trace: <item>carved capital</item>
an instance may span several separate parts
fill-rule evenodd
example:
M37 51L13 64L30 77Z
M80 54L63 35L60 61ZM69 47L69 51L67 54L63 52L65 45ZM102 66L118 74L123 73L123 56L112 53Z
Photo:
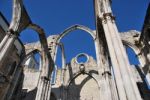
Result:
M103 16L106 20L107 19L115 20L115 18L112 13L104 13Z
M105 13L104 12L103 17L100 18L102 22L102 23L106 24L106 22L110 20L110 21L114 22L115 20L115 18L112 13Z

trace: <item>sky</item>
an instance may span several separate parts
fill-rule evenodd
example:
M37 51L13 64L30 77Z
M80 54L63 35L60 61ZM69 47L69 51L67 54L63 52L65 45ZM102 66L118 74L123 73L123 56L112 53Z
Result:
M33 23L40 25L45 31L47 36L60 33L67 28L75 24L79 24L84 25L92 29L93 30L95 30L95 18L94 13L93 0L23 0L24 2L25 7ZM116 19L116 23L120 32L126 32L124 31L134 30L141 31L143 24L146 12L146 10L148 6L149 0L112 0L112 4L113 14L115 15ZM93 56L95 59L95 49L94 44L90 35L85 32L80 30L76 30L61 40L64 44L66 57L68 62L79 53L85 52L89 55ZM9 22L11 21L12 11L12 0L0 0L0 10ZM36 41L38 41L38 38L37 33L29 29L27 29L20 34L20 38L23 42L24 43L28 43ZM134 59L135 55L131 52L134 52L128 48L129 54L130 63L135 64L139 62ZM58 66L61 66L60 51L61 50L58 50L57 61Z

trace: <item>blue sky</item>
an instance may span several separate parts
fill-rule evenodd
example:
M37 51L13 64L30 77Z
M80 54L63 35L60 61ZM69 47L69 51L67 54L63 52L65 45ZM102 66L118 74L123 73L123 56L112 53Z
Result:
M95 28L95 21L93 4L93 0L23 0L28 13L31 18L32 22L37 24L41 26L45 31L47 36L54 34L58 34L64 30L65 29L71 26L71 25L78 24L84 25L94 30ZM136 30L141 31L141 30L149 1L150 0L112 0L112 5L113 13L116 17L116 21L119 31L122 32L130 30ZM71 58L75 56L79 53L84 52L95 57L95 52L94 44L91 37L85 32L77 30L78 31L70 32L73 34L70 34L64 38L61 42L63 42L65 46L65 50L67 58L67 62L68 62L72 59ZM10 23L12 11L11 4L12 6L12 0L0 0L0 10L4 15ZM36 41L38 40L38 38L35 32L31 30L24 30L20 36L21 39L24 43ZM134 55L131 52L130 57L131 61L135 55ZM60 58L57 62L59 66L60 64ZM133 60L132 63L137 63L137 61ZM58 53L58 59L60 56Z

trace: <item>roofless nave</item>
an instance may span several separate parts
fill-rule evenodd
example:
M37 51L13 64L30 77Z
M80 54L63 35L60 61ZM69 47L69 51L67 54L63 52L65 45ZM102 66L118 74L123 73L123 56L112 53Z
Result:
M135 31L130 31L120 34L115 23L115 18L113 15L111 8L111 0L94 0L95 17L96 25L96 30L92 30L86 26L78 25L74 25L70 27L65 30L60 34L55 35L51 35L47 38L46 38L44 30L38 25L32 22L23 4L22 0L13 0L13 11L12 20L10 24L5 20L4 16L0 15L0 94L1 100L149 100L150 96L150 90L147 88L150 84L150 29L150 5L148 8L143 27L141 32ZM68 34L75 30L82 30L90 34L93 40L95 46L96 60L91 56L85 53L79 54L70 61L70 63L66 63L64 46L60 41ZM37 32L39 37L39 41L23 45L19 38L19 34L25 29L29 28ZM130 65L125 49L126 45L132 48L136 54L140 62L140 66ZM56 59L57 51L58 47L60 47L62 51L62 64L61 69L57 68L57 67L54 63ZM38 63L33 56L33 55L39 52L41 59ZM78 58L85 57L87 61L83 62L79 62ZM39 63L39 70L34 66Z

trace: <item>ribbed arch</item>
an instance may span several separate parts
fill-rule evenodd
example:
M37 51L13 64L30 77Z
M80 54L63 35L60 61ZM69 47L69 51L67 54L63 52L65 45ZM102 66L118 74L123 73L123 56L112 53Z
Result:
M73 78L68 81L67 87L67 89L73 80L74 80L82 74L84 74L80 72L76 74ZM97 79L92 75L91 75L87 72L83 73L89 76L94 79L100 89L100 85Z
M70 27L65 30L61 33L60 34L58 38L57 37L57 42L61 42L59 41L68 34L72 32L73 31L78 30L82 30L88 33L92 36L93 40L97 39L96 38L96 35L94 31L89 28L82 25L74 25Z
M139 48L133 44L127 41L123 40L122 41L124 45L129 47L134 51L136 55L139 55L140 52L140 48ZM142 55L140 55L142 57L139 58L138 56L139 63L140 61L141 66L144 66L145 65L144 58L146 58Z

